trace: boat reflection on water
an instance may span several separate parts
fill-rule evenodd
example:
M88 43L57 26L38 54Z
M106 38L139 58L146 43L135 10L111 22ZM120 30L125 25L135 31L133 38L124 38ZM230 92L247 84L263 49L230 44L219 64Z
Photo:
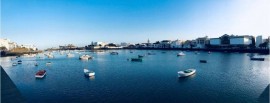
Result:
M92 82L95 78L95 76L92 76L88 78L91 80Z
M186 82L186 81L194 79L196 76L196 72L195 74L185 77L180 77L182 78L177 77L178 79L178 81L179 83Z
M84 76L86 80L94 81L95 80L95 76L89 76L91 77L85 76Z

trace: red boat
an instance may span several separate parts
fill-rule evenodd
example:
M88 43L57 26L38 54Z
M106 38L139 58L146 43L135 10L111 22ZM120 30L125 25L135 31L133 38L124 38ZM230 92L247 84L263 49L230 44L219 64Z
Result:
M38 78L43 78L46 74L46 70L40 70L36 73L35 77Z

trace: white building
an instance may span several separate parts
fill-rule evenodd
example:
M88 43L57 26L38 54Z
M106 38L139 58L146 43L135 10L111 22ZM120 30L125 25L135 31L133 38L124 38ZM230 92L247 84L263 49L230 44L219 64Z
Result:
M31 44L25 44L21 45L21 48L26 48L30 50L30 49L35 50L37 50L36 46Z
M18 47L17 43L13 42L9 42L9 50L11 50Z
M211 38L210 41L210 45L221 45L221 41L220 38Z
M190 40L186 40L183 44L183 48L191 48L192 41Z
M206 35L205 37L201 37L196 39L196 47L194 48L205 48L206 43L207 45L208 37Z
M160 48L161 46L160 47L160 42L158 41L154 43L153 42L153 47L156 48Z
M171 48L181 48L183 43L183 41L179 40L174 40L176 41L172 41L171 44Z
M4 39L0 38L0 47L4 47L8 50L11 50L17 47L17 43L13 42L12 42L8 39Z
M256 47L260 47L258 46L263 43L263 40L262 35L260 35L256 37Z
M248 45L252 44L252 41L250 37L246 36L237 36L235 37L231 37L230 40L230 45Z
M93 45L95 46L104 47L106 44L107 43L101 42L94 42Z
M122 42L120 45L120 46L125 47L127 47L129 44L130 43Z
M163 48L170 48L171 46L171 40L164 40L160 42L160 47Z
M9 44L10 40L8 39L4 39L0 38L0 47L5 47L8 51L9 49Z

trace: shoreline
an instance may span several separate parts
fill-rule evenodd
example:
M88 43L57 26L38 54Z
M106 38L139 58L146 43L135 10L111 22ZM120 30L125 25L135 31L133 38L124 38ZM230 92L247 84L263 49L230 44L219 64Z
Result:
M192 48L99 48L97 49L83 49L86 50L93 50L91 51L100 50L175 50L192 51L202 51L209 52L207 51L214 52L230 52L228 53L232 52L247 53L255 53L266 54L270 54L270 53L269 49L208 49L194 48L190 49ZM14 56L20 56L24 54L34 54L41 53L44 51L39 51L23 52L13 52L5 51L1 51L1 57ZM60 51L63 49L55 49L53 50L47 50L50 51ZM71 49L74 50L78 50L76 49ZM82 49L77 49L80 50Z
M23 52L13 52L5 51L1 51L1 56L0 57L14 56L20 56L24 54L35 54L43 52L44 51L37 51Z
M232 52L247 53L257 53L268 54L270 53L269 49L209 49L193 48L194 49L188 48L100 48L98 49L86 49L89 50L177 50L192 51L205 51L209 52L207 51L214 52Z

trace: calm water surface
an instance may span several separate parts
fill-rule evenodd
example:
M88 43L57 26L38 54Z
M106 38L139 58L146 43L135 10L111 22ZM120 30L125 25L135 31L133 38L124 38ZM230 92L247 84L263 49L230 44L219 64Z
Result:
M109 55L111 51L99 52L85 52L78 54L74 53L75 57L67 59L66 55L61 55L57 52L54 53L55 58L51 59L47 58L43 59L35 58L25 58L21 57L16 60L11 60L10 57L1 58L1 64L7 73L14 82L20 91L27 100L32 103L41 102L101 102L113 102L117 103L122 102L126 103L130 102L145 103L163 102L168 103L191 102L257 102L263 92L269 83L269 55L254 55L257 57L262 57L266 59L265 61L251 61L247 55L249 53L227 53L213 52L209 55L206 51L196 55L194 52L183 51L187 56L177 57L176 54L180 51L169 51L151 50L133 50L133 54L128 50L119 50L119 55ZM187 78L177 78L177 71L183 70L193 68L197 70L196 74ZM148 55L144 57L142 62L132 62L127 60L128 58L137 57L138 54L145 54L149 52L157 54L155 55ZM47 76L43 79L35 79L35 73L41 69L47 70ZM87 68L96 72L96 76L89 78L84 76L83 68ZM94 60L83 61L78 59L81 54L88 54L94 57ZM21 65L13 66L12 63L18 60L24 61ZM202 59L208 60L208 63L198 63ZM45 66L49 61L53 64ZM33 66L37 62L39 66Z

